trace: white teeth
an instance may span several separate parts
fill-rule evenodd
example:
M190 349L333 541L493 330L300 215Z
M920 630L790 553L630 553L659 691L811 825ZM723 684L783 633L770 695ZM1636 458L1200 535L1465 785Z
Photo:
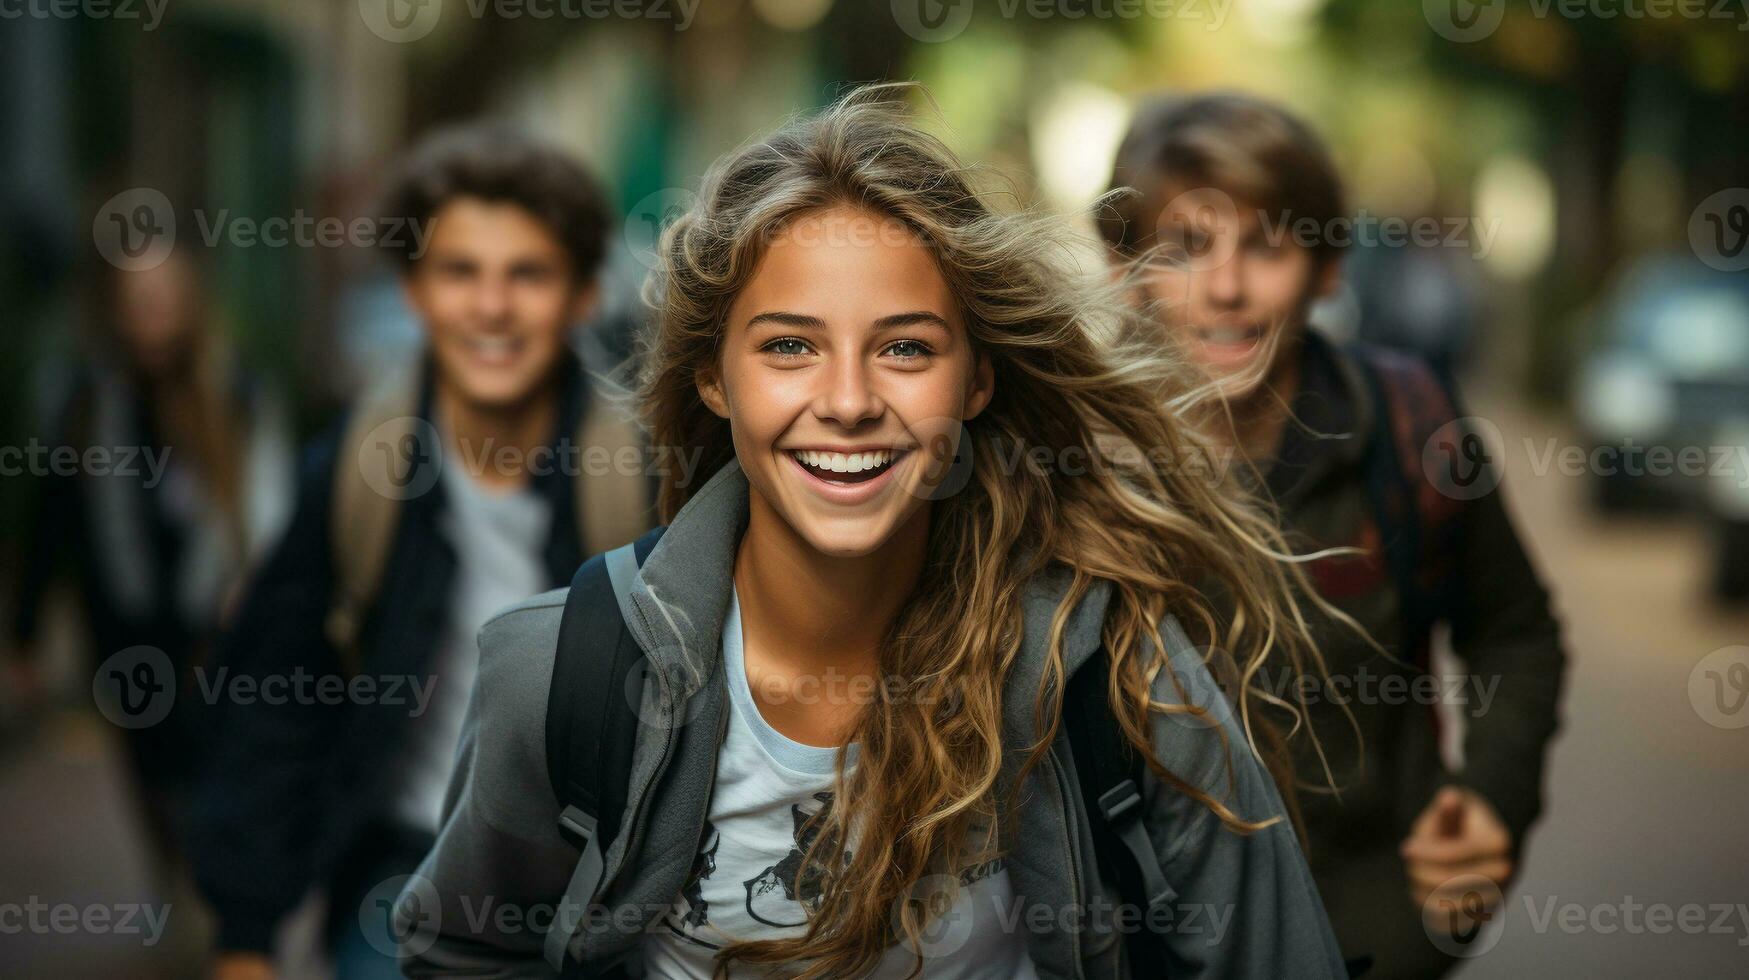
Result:
M1230 344L1242 343L1254 339L1255 331L1249 328L1212 328L1202 331L1203 340L1213 343Z
M501 355L511 353L516 348L517 344L514 338L501 336L479 336L470 338L470 345L482 353L492 355Z
M803 450L792 453L798 460L808 466L837 473L857 473L879 468L891 462L894 454L890 449L848 454L809 450Z

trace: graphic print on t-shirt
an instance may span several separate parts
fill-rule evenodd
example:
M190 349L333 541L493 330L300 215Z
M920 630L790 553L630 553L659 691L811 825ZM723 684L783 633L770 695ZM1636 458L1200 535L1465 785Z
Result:
M682 893L683 899L687 905L687 910L679 921L686 926L695 929L708 923L708 903L703 896L703 882L711 877L716 868L716 853L720 843L720 835L707 819L704 825L704 845L697 854Z
M745 896L744 911L749 919L767 926L785 928L806 927L808 915L816 910L830 877L818 864L804 865L804 859L829 817L834 795L830 790L812 793L813 809L794 803L789 806L794 841L783 858L742 883ZM717 856L723 837L709 820L705 821L702 842L681 893L681 903L667 914L666 926L695 943L716 950L721 944L703 938L701 930L711 925L710 904L704 893L718 870ZM968 887L1003 870L1005 862L999 857L970 864L956 876L959 886Z
M729 696L729 716L719 748L710 800L685 877L667 912L656 920L642 947L645 976L653 980L711 980L717 952L736 942L801 937L844 864L824 865L830 842L817 839L828 828L835 804L843 806L835 771L840 750L795 742L775 730L761 715L745 676L738 601L732 599L723 630L723 657ZM895 939L869 980L900 980L910 974L918 955L927 957L927 980L1037 980L1023 933L1009 925L1016 900L1002 857L973 847L973 863L958 872L959 893L917 951ZM784 967L764 968L735 966L732 976L761 978L782 975ZM853 772L857 753L855 744L843 747L845 776ZM972 828L970 842L991 840L984 827ZM856 842L854 832L842 860L846 861ZM815 862L805 862L810 847L816 850Z
M782 928L805 927L808 914L816 908L829 878L817 864L804 867L805 856L829 817L834 793L823 791L812 794L812 806L790 804L791 843L783 857L742 882L745 916L763 925ZM701 936L702 929L711 925L711 906L705 894L718 870L718 854L723 838L715 826L706 820L701 845L681 894L685 909L670 911L667 925L691 941L715 949L721 946Z
M821 805L811 813L806 811L798 804L790 807L794 831L794 844L782 860L746 882L747 912L752 919L767 925L783 927L806 925L806 914L816 909L828 875L816 864L803 867L804 857L818 836L819 828L829 819L833 793L828 791L814 794L814 800Z

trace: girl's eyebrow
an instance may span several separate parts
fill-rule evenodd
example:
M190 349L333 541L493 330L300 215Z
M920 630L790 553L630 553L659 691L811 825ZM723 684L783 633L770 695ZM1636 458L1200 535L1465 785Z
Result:
M885 316L874 321L873 326L876 330L924 324L936 325L945 330L950 328L949 324L941 315L925 310L914 310Z
M925 324L935 325L945 329L950 329L948 322L941 315L925 310L913 310L880 317L873 322L872 328L878 330ZM826 323L818 317L785 311L764 311L751 316L747 322L749 328L760 323L771 323L793 328L810 329L825 329Z
M749 328L761 322L767 322L797 328L823 329L825 325L824 321L814 316L784 311L765 311L754 315L746 322Z

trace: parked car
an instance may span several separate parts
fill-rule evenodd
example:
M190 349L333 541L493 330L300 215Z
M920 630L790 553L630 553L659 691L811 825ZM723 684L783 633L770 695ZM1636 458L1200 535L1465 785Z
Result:
M1680 509L1702 513L1716 526L1718 547L1715 590L1724 597L1749 597L1749 275L1716 271L1691 257L1664 255L1638 261L1623 275L1604 306L1601 342L1583 363L1576 388L1576 414L1596 468L1598 501L1606 508Z

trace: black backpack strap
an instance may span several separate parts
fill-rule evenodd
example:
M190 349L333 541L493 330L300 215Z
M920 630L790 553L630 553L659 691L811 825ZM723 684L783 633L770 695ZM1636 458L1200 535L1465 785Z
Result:
M1377 369L1364 354L1360 359L1373 404L1373 422L1364 464L1365 484L1369 511L1378 529L1385 563L1402 605L1405 643L1419 632L1418 615L1424 603L1420 595L1416 568L1421 550L1421 523L1413 511L1412 491L1403 474L1403 458L1390 422L1397 404Z
M1364 469L1369 510L1379 530L1383 555L1402 607L1403 651L1420 656L1417 647L1433 624L1450 613L1453 583L1445 557L1452 546L1462 502L1439 491L1422 468L1422 450L1440 428L1459 417L1458 403L1447 381L1410 355L1359 344L1353 349L1368 386L1374 411Z
M1146 763L1121 734L1112 712L1109 696L1110 659L1103 646L1068 682L1063 703L1063 721L1072 752L1083 801L1090 818L1098 868L1103 879L1113 885L1122 901L1144 910L1149 927L1166 927L1174 920L1171 907L1178 897L1168 880L1146 832L1141 791ZM1131 976L1162 977L1166 975L1165 947L1158 932L1137 929L1126 934Z
M625 625L631 610L629 595L639 567L665 529L658 528L634 542L587 560L574 576L560 626L546 714L546 747L549 779L561 810L559 825L562 835L582 852L545 941L545 959L556 970L565 970L568 947L603 878L605 848L618 834L629 788L631 759L638 729L635 705L641 696L643 652Z
M1146 833L1140 787L1146 770L1145 763L1122 734L1112 713L1108 687L1111 660L1103 647L1069 679L1063 703L1063 721L1071 746L1082 797L1091 822L1097 862L1102 880L1114 886L1121 902L1146 910L1148 929L1126 931L1129 976L1155 978L1168 976L1167 952L1162 933L1153 927L1167 927L1174 921L1172 905L1178 898ZM1344 962L1350 978L1361 977L1372 966L1372 956L1366 955Z

